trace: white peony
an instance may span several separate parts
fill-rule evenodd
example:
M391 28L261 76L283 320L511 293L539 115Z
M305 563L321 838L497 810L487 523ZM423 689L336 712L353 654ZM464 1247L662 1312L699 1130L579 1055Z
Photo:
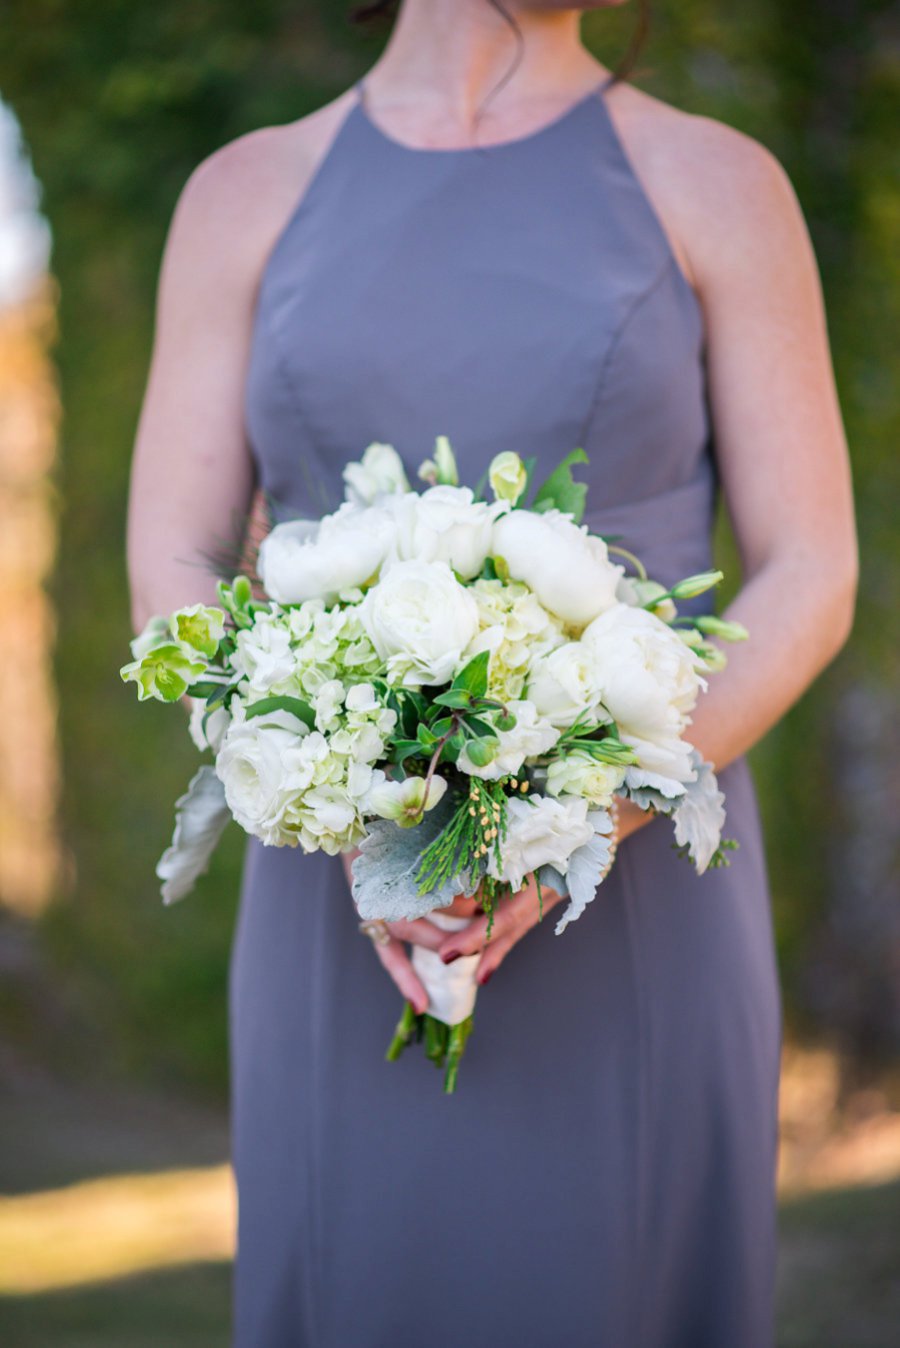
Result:
M553 725L563 728L573 725L581 716L588 715L597 723L610 719L599 705L601 692L600 671L594 651L582 642L568 642L534 661L526 692L528 699L533 702L539 713L547 718Z
M530 701L512 701L507 704L507 710L516 717L516 724L510 731L498 731L496 737L499 743L499 749L493 760L485 766L477 766L470 759L465 748L459 755L458 766L462 771L485 780L498 780L503 777L516 775L526 760L546 752L556 744L560 733L549 721L540 717Z
M392 493L409 491L409 483L399 455L392 445L373 441L363 453L361 461L349 463L343 471L347 500L358 506L369 506L380 496Z
M614 592L624 569L610 563L604 541L589 534L584 526L577 526L568 515L552 510L539 514L523 510L513 510L497 519L493 529L492 555L503 559L512 577L528 584L545 607L571 626L581 628L616 602Z
M307 728L296 718L285 712L277 712L247 720L238 711L224 738L216 759L215 771L223 785L228 806L241 828L269 845L297 845L296 832L286 825L285 818L294 793L286 781L286 761L294 757L298 746L307 735Z
M593 807L609 805L615 792L622 786L626 778L626 768L598 761L587 753L575 751L562 758L554 760L547 769L546 791L552 796L572 795L582 797Z
M565 876L571 855L594 836L594 827L588 819L588 806L585 800L575 796L559 799L534 795L528 798L512 798L508 803L508 829L501 848L502 868L498 873L495 856L491 852L488 868L489 874L510 884L515 893L522 888L527 876L548 863Z
M339 510L318 522L300 520L277 525L263 541L259 550L258 569L266 594L278 603L295 604L317 597L332 603L342 591L362 585L376 576L393 542L395 531L389 515L378 506L363 508L346 502Z
M395 529L392 558L398 560L443 561L465 579L471 579L480 571L491 548L493 524L499 513L507 507L502 503L476 502L470 488L439 484L420 494L410 493L383 501L384 509L389 512Z
M673 630L651 612L624 604L617 604L592 622L582 635L582 644L590 650L596 662L602 703L622 730L636 737L653 740L679 733L687 722L701 689L707 686L696 670L694 656Z
M459 665L462 654L474 636L478 625L478 609L470 593L460 585L445 562L397 562L368 593L361 607L362 620L373 645L387 667L388 678L405 686L438 685L449 681Z

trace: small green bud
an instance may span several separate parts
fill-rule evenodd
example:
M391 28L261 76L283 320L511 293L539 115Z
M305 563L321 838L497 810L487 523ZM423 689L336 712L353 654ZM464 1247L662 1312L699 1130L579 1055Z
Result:
M484 767L491 763L496 756L499 746L497 739L480 738L469 741L466 750L467 756L476 767Z
M737 622L722 619L713 615L702 615L695 620L697 628L702 632L732 642L742 641L748 639L749 633L743 625Z
M724 573L719 570L714 570L698 574L685 578L672 587L670 593L674 599L688 599L693 598L707 591L720 583L724 578Z

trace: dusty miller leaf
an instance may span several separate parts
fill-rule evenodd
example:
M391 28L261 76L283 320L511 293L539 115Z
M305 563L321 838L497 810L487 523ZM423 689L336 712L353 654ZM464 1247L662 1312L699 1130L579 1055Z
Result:
M168 905L181 899L193 890L196 880L207 871L212 854L231 816L225 800L224 788L211 765L204 765L194 775L185 794L176 800L176 822L172 842L157 864L156 875L164 882L161 891L163 902Z
M444 885L423 895L419 893L416 875L422 853L444 828L453 814L454 807L446 798L423 816L422 822L411 828L402 829L392 821L377 819L366 822L367 834L360 845L359 854L352 862L352 895L362 918L390 921L420 918L435 909L449 905L458 894L465 892L464 879L458 876L451 877Z
M724 795L719 789L714 770L695 750L691 757L697 772L697 780L687 785L686 794L672 815L677 843L687 847L698 874L703 874L719 847L721 832L725 822Z
M555 934L560 935L569 923L581 916L587 906L594 898L601 880L602 873L609 859L612 822L608 812L601 810L589 813L588 818L595 830L594 836L570 856L565 879L570 902L555 927Z

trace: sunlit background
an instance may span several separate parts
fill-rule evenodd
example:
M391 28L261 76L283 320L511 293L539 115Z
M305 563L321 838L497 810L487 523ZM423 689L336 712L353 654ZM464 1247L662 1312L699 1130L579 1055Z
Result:
M350 0L160 0L149 6L114 0L5 0L0 10L0 879L0 1338L10 1348L150 1348L227 1343L234 1202L227 1162L225 977L242 850L237 830L191 901L163 911L152 869L171 829L171 806L193 768L181 718L141 708L116 677L130 634L122 549L128 462L148 362L157 267L173 204L191 169L214 148L248 129L294 119L338 95L376 59L385 29L363 33L346 23ZM897 1343L900 1315L900 878L895 841L900 803L900 730L890 711L898 683L897 562L900 329L900 18L886 2L660 0L637 82L688 109L722 118L764 141L786 164L807 215L823 273L835 359L856 480L864 566L856 633L838 662L753 757L767 831L787 1029L782 1100L779 1348L883 1348ZM586 40L608 62L625 47L628 9L587 19ZM734 564L724 524L721 555Z

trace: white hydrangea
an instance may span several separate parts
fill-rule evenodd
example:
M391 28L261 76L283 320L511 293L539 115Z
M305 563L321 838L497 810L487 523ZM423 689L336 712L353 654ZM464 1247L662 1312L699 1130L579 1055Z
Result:
M480 579L469 588L478 608L479 631L466 653L468 659L485 650L490 651L488 695L503 701L520 698L533 661L565 642L562 624L544 608L533 592L524 583Z

